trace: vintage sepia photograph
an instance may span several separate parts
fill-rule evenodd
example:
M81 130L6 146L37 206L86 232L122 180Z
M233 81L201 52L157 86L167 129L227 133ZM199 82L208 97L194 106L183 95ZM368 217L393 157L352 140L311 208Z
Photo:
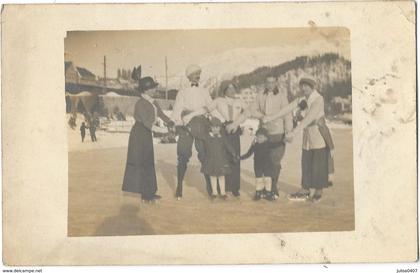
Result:
M257 267L275 271L282 264L302 264L321 271L339 269L352 263L392 265L395 272L414 270L409 263L418 261L417 109L416 2L403 1L351 1L183 3L142 3L7 5L2 9L1 41L2 137L2 255L4 268L36 266L39 272L45 266L73 266L82 270L98 266L125 266L131 271L138 265L166 268L170 265L180 265L179 270L188 270L186 265L213 266L236 265L244 269Z
M300 28L97 31L68 31L64 42L65 96L68 143L68 236L112 236L137 235L258 233L352 231L355 227L353 165L352 96L350 30L340 27L304 27Z

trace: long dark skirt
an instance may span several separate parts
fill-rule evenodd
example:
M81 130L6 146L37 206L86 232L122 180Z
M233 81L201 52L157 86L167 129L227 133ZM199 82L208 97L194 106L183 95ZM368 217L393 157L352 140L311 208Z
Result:
M233 193L238 193L240 189L240 160L236 160L238 161L235 163L231 163L231 170L230 174L226 175L225 178L226 187L226 191L229 191ZM235 133L231 134L226 134L226 140L230 143L234 150L236 154L237 155L241 155L240 139L240 135L241 135L240 129L238 129Z
M328 187L328 152L326 148L322 148L320 149L302 150L302 187L306 189L314 188L315 189L322 189Z
M130 132L128 147L127 160L122 190L127 192L140 193L144 199L152 198L155 194L157 190L157 185L154 161L154 154L152 132L141 123L137 121Z

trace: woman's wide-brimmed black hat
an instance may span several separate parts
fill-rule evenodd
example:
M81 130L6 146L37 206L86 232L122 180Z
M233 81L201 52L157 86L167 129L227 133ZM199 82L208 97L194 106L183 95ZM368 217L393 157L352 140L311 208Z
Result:
M138 88L140 92L143 92L156 87L157 85L158 87L158 83L154 81L152 77L143 77L145 78L141 78L138 83Z

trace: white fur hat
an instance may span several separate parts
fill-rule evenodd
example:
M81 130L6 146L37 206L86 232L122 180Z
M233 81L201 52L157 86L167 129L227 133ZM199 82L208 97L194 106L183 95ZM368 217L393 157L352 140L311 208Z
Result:
M191 65L187 67L186 72L185 72L187 77L188 77L192 74L196 72L201 72L201 67L197 65Z

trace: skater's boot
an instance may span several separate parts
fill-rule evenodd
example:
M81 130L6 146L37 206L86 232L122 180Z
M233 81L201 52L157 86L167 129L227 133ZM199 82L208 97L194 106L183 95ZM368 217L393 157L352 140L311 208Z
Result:
M276 201L275 194L272 190L271 192L267 192L265 196L265 199L269 201L275 201L275 199Z
M255 195L253 199L255 201L259 201L261 199L262 195L262 191L257 191L256 190Z
M278 177L274 178L272 178L271 188L271 192L273 196L274 199L278 199L279 197L278 189L277 187L277 183Z

